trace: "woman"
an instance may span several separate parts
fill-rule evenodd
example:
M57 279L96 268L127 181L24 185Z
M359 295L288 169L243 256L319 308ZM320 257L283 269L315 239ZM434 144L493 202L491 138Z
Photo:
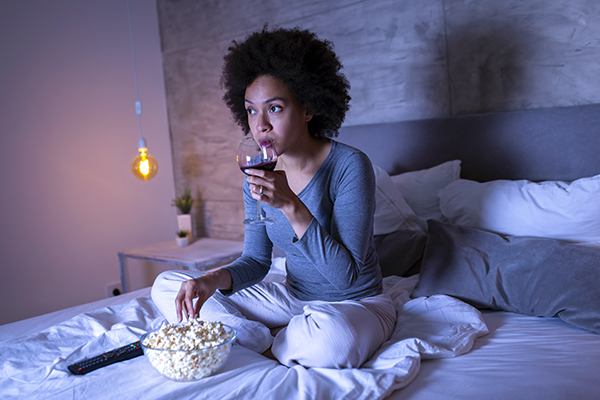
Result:
M393 303L382 291L381 276L372 236L375 183L372 165L366 155L358 150L332 140L344 119L349 103L349 85L340 70L341 66L329 42L318 39L314 33L298 29L269 29L251 35L242 43L234 42L226 56L221 83L225 90L224 99L238 124L258 142L274 146L279 156L276 171L247 170L244 192L246 216L256 213L257 199L263 202L263 212L278 221L271 225L246 225L243 255L229 266L206 273L190 271L168 271L158 277L152 289L152 298L171 323L198 316L206 320L218 320L235 328L238 333L238 343L290 366L345 368L360 367L390 335L396 319ZM286 252L286 283L261 282L269 270L273 245Z

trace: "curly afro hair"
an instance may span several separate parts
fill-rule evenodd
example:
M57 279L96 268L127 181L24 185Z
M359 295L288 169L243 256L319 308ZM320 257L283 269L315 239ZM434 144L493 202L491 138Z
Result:
M220 83L225 92L223 100L232 112L234 119L246 135L250 132L244 100L246 88L259 76L271 76L282 81L301 106L314 117L308 123L309 133L316 138L335 138L349 108L349 83L341 71L342 65L333 50L333 44L329 41L318 39L315 33L297 28L289 29L277 28L270 31L266 25L262 31L250 34L242 43L233 41L224 58L224 64Z

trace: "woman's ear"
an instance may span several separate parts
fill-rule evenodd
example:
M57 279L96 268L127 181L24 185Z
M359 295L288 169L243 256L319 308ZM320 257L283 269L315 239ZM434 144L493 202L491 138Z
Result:
M313 118L313 114L308 112L308 111L305 110L305 122L308 122Z

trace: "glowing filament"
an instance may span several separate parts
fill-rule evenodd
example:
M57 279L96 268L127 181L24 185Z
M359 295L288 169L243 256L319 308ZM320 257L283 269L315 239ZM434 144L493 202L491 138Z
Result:
M158 170L158 165L155 160L151 155L146 153L147 148L139 148L139 155L132 161L131 169L135 177L141 180L147 181L153 178L156 174Z
M145 151L141 150L140 149L140 153L141 159L139 163L139 171L142 175L146 176L149 174L150 170L149 160L147 159Z

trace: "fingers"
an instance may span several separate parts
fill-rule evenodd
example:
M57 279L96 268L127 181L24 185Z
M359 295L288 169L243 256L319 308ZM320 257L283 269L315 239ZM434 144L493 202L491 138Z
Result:
M185 307L185 295L184 284L182 284L182 285L177 296L176 297L175 302L177 318L178 322L182 322L184 316L187 318L188 315L186 310L184 309Z
M178 322L182 322L183 318L188 319L195 316L194 307L193 301L198 295L196 287L194 280L187 280L189 281L183 282L178 293L175 300L176 306L176 311Z
M271 191L270 190L267 186L251 184L250 187L252 194L259 196L257 197L268 196L267 192Z
M248 181L251 192L254 194L261 195L261 188L262 186L263 193L262 193L264 196L264 191L272 186L271 182L261 178L257 178L253 177L254 178L248 179Z
M253 169L248 170L246 179L250 183L258 186L263 185L268 185L269 183L274 181L275 177L275 172L261 170Z
M186 315L186 319L190 320L189 319L195 317L194 312L193 297L191 296L187 296L184 300L184 307Z
M182 321L182 311L181 302L180 302L177 297L175 302L176 304L176 309L177 321L180 322Z
M244 173L249 177L257 177L265 179L273 172L259 169L249 168L251 169L247 169Z
M281 183L277 183L281 171L274 171L274 172L259 170L249 170L250 174L246 178L249 185L252 196L255 200L263 200L263 201L271 199L278 193L277 188L281 186ZM251 172L256 171L256 174Z
M254 200L266 202L273 198L274 194L274 190L270 189L268 186L256 184L250 184L250 188L251 196Z
M199 313L201 308L204 303L215 291L214 284L210 285L211 279L207 279L206 275L201 278L191 279L182 283L179 291L175 299L176 313L178 322L182 322L184 318L188 319L193 318L199 318Z
M195 318L199 318L200 311L201 307L204 302L203 300L201 303L200 298L196 303L193 310L193 316L194 314Z

